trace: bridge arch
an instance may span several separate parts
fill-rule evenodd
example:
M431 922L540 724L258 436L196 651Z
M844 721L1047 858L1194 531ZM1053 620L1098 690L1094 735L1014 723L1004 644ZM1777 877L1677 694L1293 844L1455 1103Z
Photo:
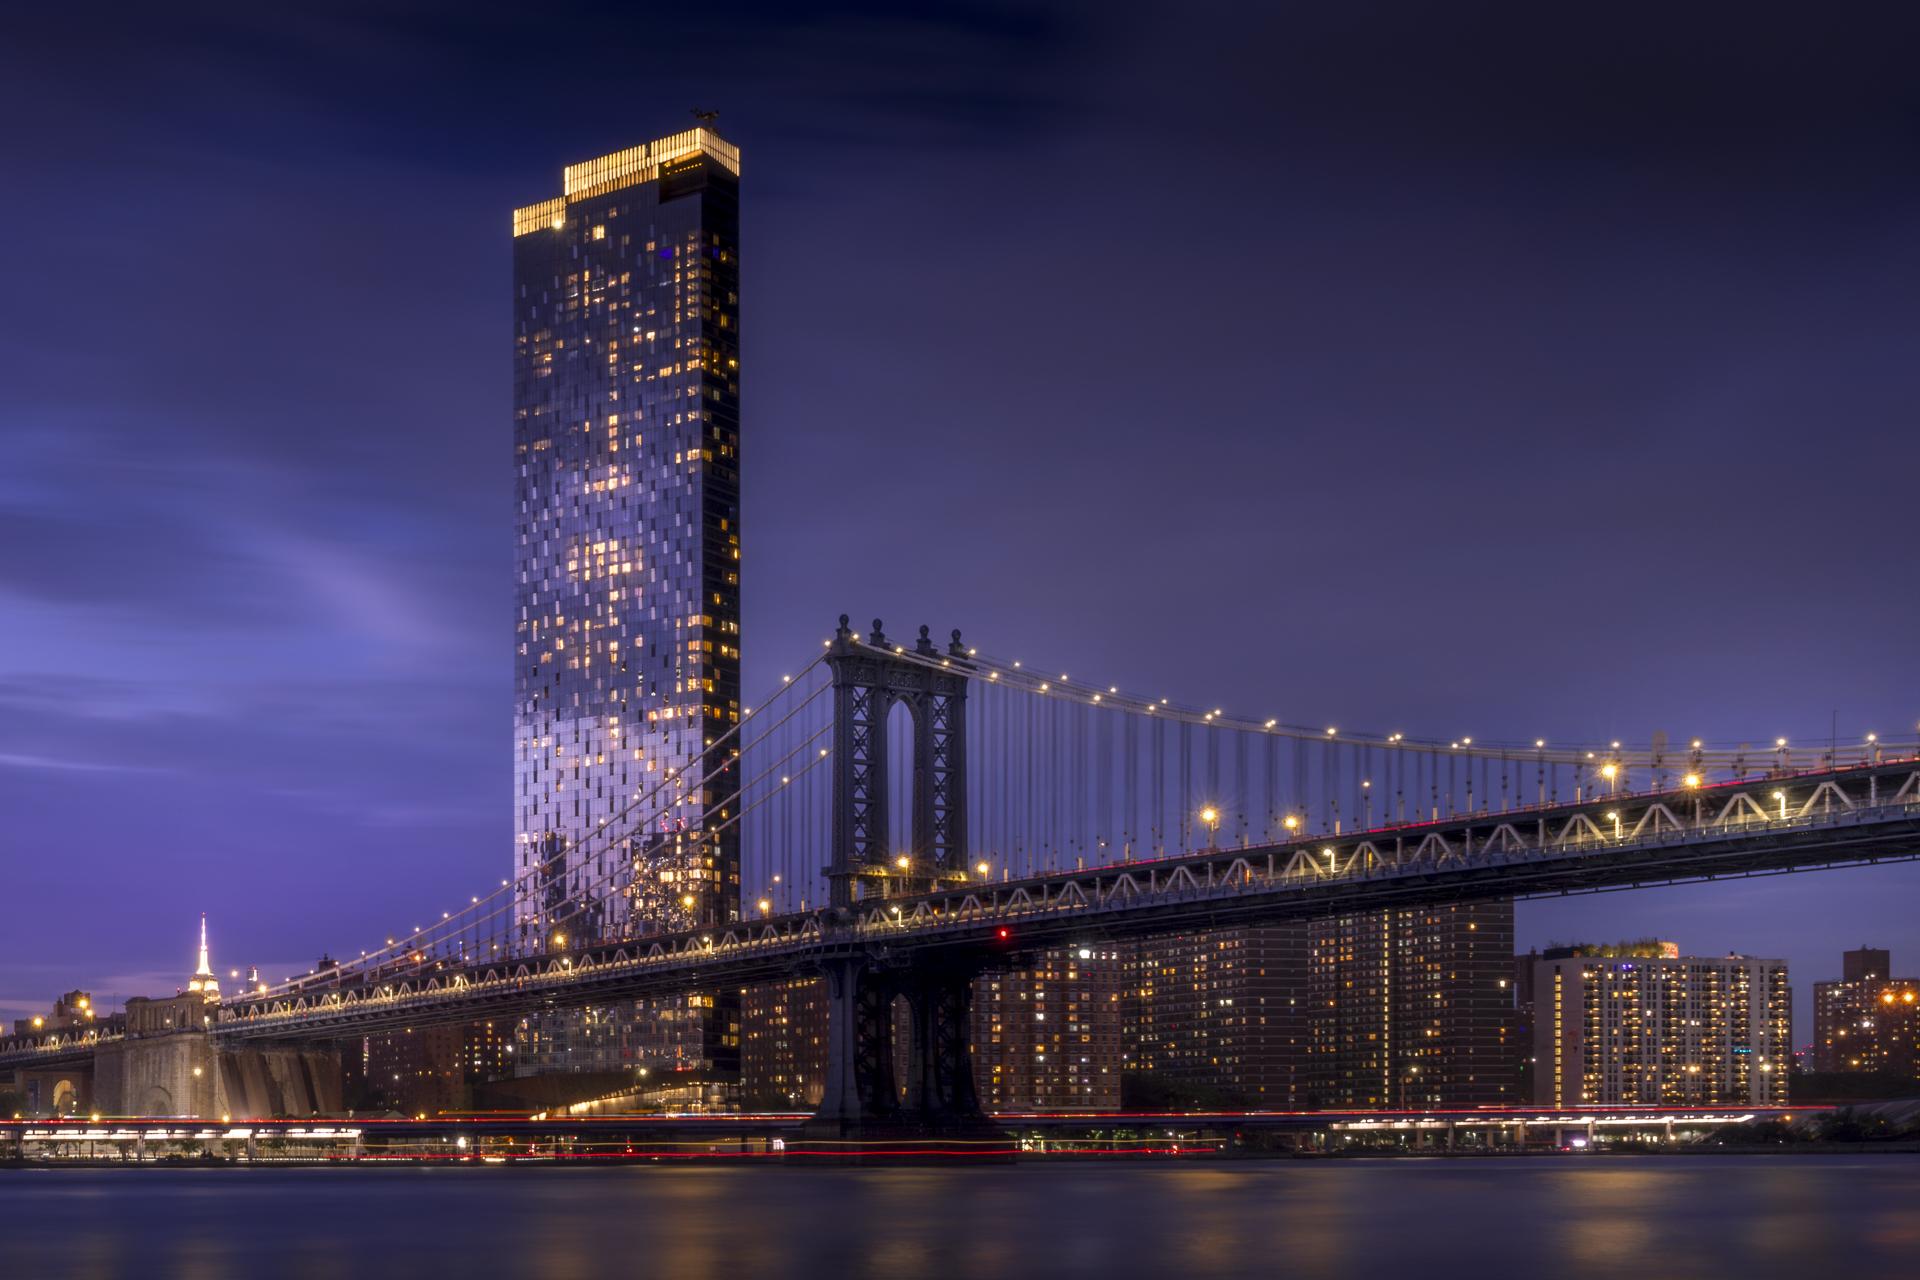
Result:
M946 877L964 877L967 868L965 712L968 656L956 629L945 651L935 646L924 626L911 652L888 641L878 618L867 638L857 637L843 614L827 655L834 686L833 817L830 876L834 906L851 907L866 882L906 881L908 889L930 887ZM900 788L911 816L896 829L893 813L896 772L908 773L911 781ZM897 752L891 741L896 730L910 733L911 741ZM907 868L895 867L895 858L906 855ZM909 713L903 722L896 713L903 704Z

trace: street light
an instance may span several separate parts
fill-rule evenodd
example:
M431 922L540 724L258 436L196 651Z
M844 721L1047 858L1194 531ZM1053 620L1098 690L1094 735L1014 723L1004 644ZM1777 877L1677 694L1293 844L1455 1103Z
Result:
M895 865L897 869L904 871L908 869L911 861L909 856L905 854L901 854L895 858Z
M1787 800L1786 793L1782 790L1777 790L1772 793L1772 798L1779 802L1780 810L1780 820L1784 821L1788 819L1787 804Z
M767 899L763 898L758 901L757 906L761 913L765 914L770 912L772 903Z
M1296 832L1300 826L1301 822L1300 818L1296 815L1292 814L1288 814L1283 819L1282 825L1289 833Z
M975 870L978 875L984 878L990 873L990 864L983 860L976 864Z
M1200 820L1208 827L1208 848L1213 849L1219 817L1217 809L1212 806L1206 806L1199 813Z
M1605 816L1614 823L1614 838L1618 840L1622 839L1621 817L1617 811L1610 811Z
M1618 768L1616 764L1609 762L1600 769L1601 775L1609 782L1609 795L1614 794L1615 782L1618 772Z

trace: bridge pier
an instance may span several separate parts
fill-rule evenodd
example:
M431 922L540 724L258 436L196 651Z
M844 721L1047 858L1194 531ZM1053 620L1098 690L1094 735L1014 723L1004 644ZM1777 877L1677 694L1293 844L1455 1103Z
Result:
M800 1159L895 1160L963 1145L969 1149L1003 1136L980 1106L973 1081L970 1047L971 983L980 965L950 960L909 968L887 969L858 954L823 961L828 1001L828 1057L824 1093L818 1110L805 1126ZM910 1026L904 1094L894 1074L894 1001L899 996L907 1001Z
M828 997L828 1054L824 1094L807 1130L825 1137L845 1137L878 1123L897 1121L900 1101L893 1077L892 1034L892 985L872 970L866 958L858 955L831 958L823 965Z
M906 1097L908 1111L924 1126L943 1131L993 1131L993 1126L980 1107L972 1074L971 1033L972 984L978 968L946 966L916 970L906 981L903 992L910 1008L911 1039Z

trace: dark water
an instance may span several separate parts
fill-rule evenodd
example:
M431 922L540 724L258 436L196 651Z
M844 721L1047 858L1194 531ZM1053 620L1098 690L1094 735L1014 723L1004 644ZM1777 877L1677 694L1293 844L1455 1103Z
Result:
M0 1171L0 1278L155 1276L188 1280L251 1280L255 1277L523 1277L558 1280L632 1276L956 1276L977 1277L1148 1276L1639 1277L1791 1277L1802 1280L1920 1277L1920 1156L1651 1158L1041 1165L948 1169L835 1170L717 1167Z

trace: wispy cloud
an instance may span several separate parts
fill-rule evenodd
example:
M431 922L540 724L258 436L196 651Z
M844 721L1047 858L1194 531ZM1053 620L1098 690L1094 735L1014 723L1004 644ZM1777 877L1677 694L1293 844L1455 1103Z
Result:
M129 773L153 773L166 771L150 766L67 759L43 756L12 753L0 753L0 767L81 772Z

